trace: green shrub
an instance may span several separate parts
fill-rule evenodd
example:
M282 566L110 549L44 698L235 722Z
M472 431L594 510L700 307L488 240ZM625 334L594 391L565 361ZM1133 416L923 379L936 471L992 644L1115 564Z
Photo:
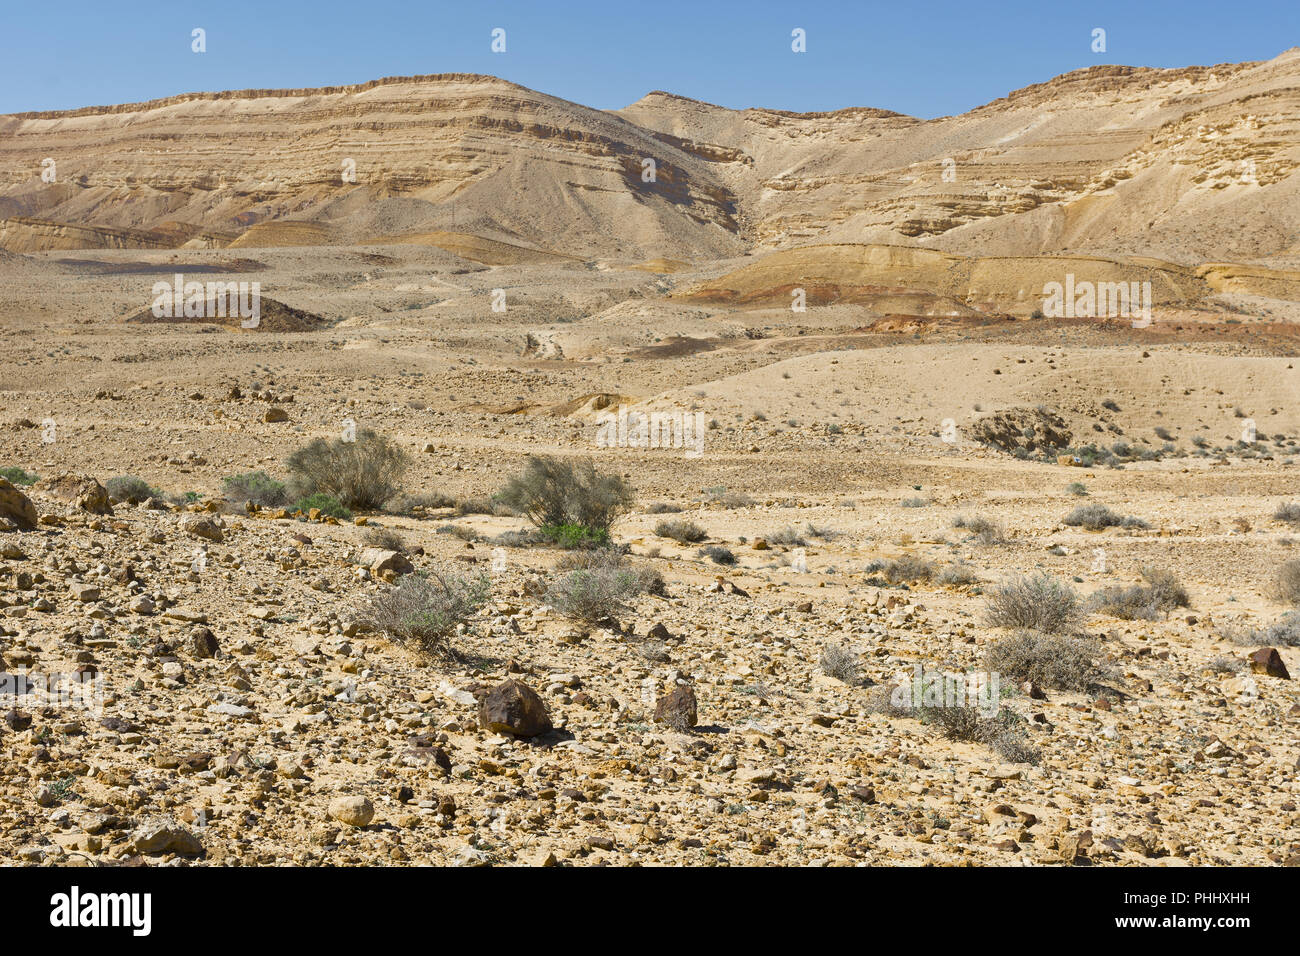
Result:
M307 514L313 509L318 509L320 514L346 520L352 518L352 513L337 499L328 495L318 493L300 498L293 506L294 510Z
M29 486L35 483L38 479L37 475L25 472L22 468L15 466L7 466L0 469L0 478L4 478L16 486Z

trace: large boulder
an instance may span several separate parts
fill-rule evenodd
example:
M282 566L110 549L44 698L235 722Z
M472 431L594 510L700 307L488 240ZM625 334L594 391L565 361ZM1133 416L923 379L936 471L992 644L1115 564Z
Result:
M21 530L33 530L38 518L34 505L27 496L6 479L0 477L0 531Z
M108 515L113 513L108 493L102 485L91 476L66 473L59 476L41 480L34 488L59 500L73 508L95 514Z
M384 572L390 571L395 575L407 574L413 571L414 567L407 557L400 552L379 548L364 548L358 558L358 563L370 569L373 574L380 575Z
M479 721L482 726L496 733L509 733L519 737L532 737L551 731L552 725L544 703L537 693L520 681L511 678L490 691L481 701L479 711Z

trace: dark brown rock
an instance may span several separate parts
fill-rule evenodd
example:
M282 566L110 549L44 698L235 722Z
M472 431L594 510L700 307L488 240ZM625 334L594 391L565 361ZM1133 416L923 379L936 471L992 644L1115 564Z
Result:
M1282 679L1289 680L1290 676L1285 664L1277 650L1271 647L1265 647L1257 650L1249 656L1250 667L1253 672Z
M28 497L20 491L7 479L0 478L0 531L15 530L31 530L35 528L38 517L34 506Z
M654 720L665 724L679 731L686 731L696 726L698 717L696 696L692 687L688 685L680 685L657 701L654 713Z
M479 712L479 721L482 726L496 733L509 733L521 737L532 737L551 731L552 725L544 703L537 693L519 680L510 679L492 689L481 702Z

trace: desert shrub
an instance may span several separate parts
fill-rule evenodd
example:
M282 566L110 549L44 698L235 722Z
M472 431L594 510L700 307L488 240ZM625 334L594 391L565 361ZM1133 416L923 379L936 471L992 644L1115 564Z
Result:
M620 476L598 472L590 462L571 463L547 456L533 456L527 460L521 473L511 478L496 498L504 505L527 517L547 538L564 547L594 546L608 542L611 524L633 501L632 489Z
M991 626L1014 628L1025 628L1052 633L1066 630L1077 622L1081 613L1079 599L1076 593L1069 585L1058 582L1045 575L1015 577L997 586L987 598L986 619Z
M936 583L945 586L954 587L969 586L979 583L980 579L972 567L964 562L959 561L943 568L939 571L935 579Z
M449 495L439 493L421 493L411 494L399 492L384 503L383 508L384 513L396 515L409 516L418 511L439 510L454 507L457 501Z
M370 429L364 429L352 440L316 438L290 455L285 464L289 472L289 491L294 496L327 495L337 499L348 508L377 509L400 492L398 483L408 464L408 456L397 445Z
M1094 502L1076 507L1063 521L1067 526L1082 527L1088 530L1102 530L1109 527L1144 528L1149 527L1146 521L1132 516L1121 516L1102 504Z
M736 564L737 560L734 554L726 547L715 545L711 545L697 550L697 556L708 558L717 564L730 566Z
M404 575L397 586L385 590L373 597L362 615L363 620L398 643L410 645L418 651L434 657L457 657L450 641L458 626L466 622L489 599L490 583L486 575L473 578L430 571Z
M984 655L985 664L989 671L1019 682L1030 681L1045 688L1084 691L1104 677L1106 673L1093 662L1102 655L1100 646L1095 640L1043 633L1038 631L1025 630L1000 639L989 646Z
M11 484L22 487L32 485L38 480L38 476L24 471L21 467L15 466L7 466L0 469L0 477L10 481Z
M369 527L363 530L362 541L365 546L375 548L392 551L402 552L406 551L406 544L401 534L393 529L380 527Z
M1300 604L1300 560L1289 560L1280 565L1274 580L1273 593L1277 599L1293 604Z
M647 509L647 513L651 515L680 513L683 509L679 506L668 502L657 502L650 505Z
M1255 646L1274 646L1278 645L1296 647L1300 647L1300 612L1292 611L1287 613L1267 628L1236 632L1231 637L1234 643Z
M435 528L435 534L445 535L449 535L464 541L476 542L479 538L478 532L471 528L454 524L449 522L441 525Z
M1103 407L1111 411L1117 412L1120 411L1120 406L1112 399L1106 399L1101 403Z
M930 504L929 500L922 497L911 497L902 500L900 503L901 507L908 508L921 508L926 507Z
M819 665L823 673L847 684L856 684L860 682L859 663L859 656L849 648L838 644L827 644L822 649L819 660Z
M956 706L936 706L919 708L918 715L923 723L935 726L947 739L985 744L994 750L1004 759L1011 762L1037 763L1042 755L1029 742L1025 728L1027 722L1012 711L1001 709L992 717L986 717L980 707L972 705Z
M1222 655L1216 657L1207 663L1207 668L1212 672L1218 674L1234 674L1239 673L1244 669L1245 665L1242 660L1230 656Z
M818 526L810 521L806 527L806 533L809 537L829 542L838 537L838 532L827 526Z
M454 504L455 513L459 516L463 516L476 514L493 515L497 513L499 503L489 498L466 498L456 500Z
M336 498L329 495L317 493L303 497L297 500L293 506L294 510L307 514L313 509L318 509L320 514L344 520L352 519L352 513Z
M766 540L771 544L790 547L802 547L807 545L807 541L794 527L786 527L767 536Z
M1112 587L1103 589L1092 596L1089 603L1090 610L1098 610L1123 620L1155 620L1163 613L1176 608L1189 606L1189 597L1185 589L1171 571L1147 568L1141 573L1148 584L1128 587Z
M656 536L672 539L682 544L697 543L706 539L708 535L705 529L688 520L673 519L658 522L653 530Z
M254 471L224 478L222 492L229 501L239 504L250 502L260 507L281 507L289 503L290 496L285 483L272 478L263 471Z
M1274 519L1282 521L1293 526L1300 526L1300 504L1294 503L1283 503L1278 506L1273 515Z
M599 561L586 568L577 568L563 573L551 583L545 599L565 616L590 622L613 617L627 609L626 602L637 595L654 589L657 574L649 569L638 569L606 558L603 563ZM657 581L662 587L662 578Z
M645 659L654 663L668 663L671 658L666 644L662 641L652 639L641 642L638 648L638 653Z
M163 498L163 492L150 486L146 481L134 476L125 475L112 477L105 484L105 489L111 498L120 501L135 503L145 501L151 498Z
M1089 492L1085 484L1082 482L1075 481L1068 484L1066 488L1066 492L1071 495L1080 497L1087 496Z
M876 713L894 717L911 716L911 710L909 703L910 698L896 699L895 694L895 684L883 684L871 688L868 693L864 708L868 713Z
M1004 526L998 521L980 516L976 516L969 519L959 515L953 522L954 527L968 531L971 535L970 540L981 546L990 546L1006 542Z
M730 510L753 506L754 500L742 492L729 492L725 486L715 486L704 490L705 501L719 506L726 510Z
M909 554L883 564L881 570L886 580L891 584L909 583L920 581L930 581L935 572L934 564L918 556Z

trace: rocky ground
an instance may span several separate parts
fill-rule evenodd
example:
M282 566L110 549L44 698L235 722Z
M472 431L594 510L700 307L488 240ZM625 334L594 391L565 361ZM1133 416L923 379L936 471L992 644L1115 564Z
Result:
M12 692L54 674L97 677L95 709L6 697L0 729L0 853L29 864L924 864L1195 865L1296 863L1300 650L1279 641L1274 659L1249 637L1291 608L1271 586L1300 536L1278 509L1294 497L1297 416L1288 336L1227 324L1214 342L1180 342L1163 314L1141 342L1077 323L934 327L922 337L871 332L872 314L857 306L761 311L699 309L668 301L671 279L637 270L478 266L386 248L384 275L362 274L364 250L265 251L267 288L328 318L327 328L300 332L126 323L147 301L132 280L51 267L14 285L0 324L0 466L40 480L0 490L0 653ZM603 625L570 620L545 597L564 551L495 544L524 518L442 506L332 520L224 501L224 477L260 469L285 478L285 457L313 437L336 438L347 420L387 435L410 455L403 491L464 503L489 497L534 453L588 461L631 482L637 497L612 537L666 583ZM1107 678L1081 691L1004 682L1003 709L1020 716L1027 761L879 705L880 694L914 669L976 670L1007 631L986 621L988 594L1009 576L1043 571L1088 597L1104 587L1134 585L1149 566L1175 573L1190 605L1131 622L1094 609L1081 622ZM489 575L490 600L453 639L457 659L428 659L359 621L370 601L408 573L409 569ZM601 447L597 417L622 405L704 415L704 449ZM1075 467L1022 436L1029 423L1038 441L1134 445L1120 467ZM970 575L890 584L880 564L910 556ZM1143 523L1091 532L1063 520L1079 503L1100 503ZM129 474L161 490L150 502L110 501L103 486ZM546 289L545 306L489 310L491 289ZM705 540L682 544L654 533L665 517L698 523ZM133 269L168 275L172 253L117 253ZM822 666L828 646L857 655L856 675ZM401 535L405 555L375 552L376 526ZM980 516L1005 532L984 543L969 527ZM700 547L727 547L736 563L715 564ZM1245 420L1258 423L1257 443L1238 441ZM418 288L458 287L407 301Z

